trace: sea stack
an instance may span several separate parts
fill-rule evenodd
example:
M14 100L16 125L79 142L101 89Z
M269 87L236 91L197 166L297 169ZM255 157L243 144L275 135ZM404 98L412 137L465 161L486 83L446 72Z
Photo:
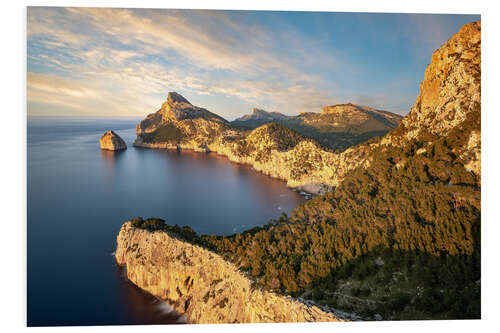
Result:
M121 137L111 130L107 130L102 136L99 141L101 149L109 150L114 151L126 149L127 147L126 143L124 141Z

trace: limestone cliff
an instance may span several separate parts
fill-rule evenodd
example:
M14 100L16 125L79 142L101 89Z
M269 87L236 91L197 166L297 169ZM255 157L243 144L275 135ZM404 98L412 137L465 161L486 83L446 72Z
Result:
M127 148L126 144L123 139L114 132L110 130L107 130L101 137L99 141L100 141L100 145L101 149L110 150L114 151L117 150L122 150Z
M151 232L147 230L133 227L131 222L126 222L122 227L117 238L116 260L120 265L125 265L128 279L139 287L171 305L180 314L184 314L189 323L240 323L340 321L333 314L325 311L314 305L307 305L296 300L258 289L254 289L250 280L238 271L236 267L219 256L203 248L181 240L175 236L162 231Z
M383 139L381 144L404 146L406 141L414 139L424 141L430 134L436 137L446 137L453 129L459 129L469 136L465 143L452 152L461 157L468 170L480 176L481 142L480 120L481 104L481 22L478 21L465 25L442 46L433 53L431 62L426 69L424 79L420 85L420 92L409 114L405 116L398 128ZM471 127L467 122L475 126Z

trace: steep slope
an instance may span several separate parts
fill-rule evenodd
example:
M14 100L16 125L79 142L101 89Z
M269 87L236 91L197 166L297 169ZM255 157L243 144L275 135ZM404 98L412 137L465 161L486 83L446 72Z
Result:
M173 306L177 313L185 315L189 323L239 323L340 321L332 313L326 312L316 306L304 304L298 301L253 287L251 281L238 271L236 267L216 254L196 245L191 244L173 233L164 231L154 231L136 227L138 219L133 222L126 222L122 227L117 238L117 245L115 256L118 263L126 266L127 276L131 282ZM155 229L161 229L161 227L156 220Z
M481 35L480 21L465 26L438 50L434 54L421 85L421 91L412 110L396 129L369 147L364 159L348 172L335 189L296 208L291 217L285 216L265 226L232 236L202 236L203 242L232 261L267 288L311 298L320 303L355 311L371 319L376 313L387 319L435 319L480 318L480 230L481 220L480 139Z
M167 100L157 112L149 115L137 125L136 131L137 137L133 145L140 146L158 148L180 148L204 151L208 150L207 146L212 143L224 133L228 132L229 128L228 122L221 117L205 109L192 105L189 101L179 94L175 92L169 92Z
M468 171L480 176L480 141L481 83L481 36L480 21L465 26L433 54L431 64L427 67L424 78L420 86L420 93L410 112L395 131L382 140L382 144L403 146L412 139L429 142L438 137L449 136L451 132L459 130L463 132L459 142L452 142L452 153L457 155ZM420 152L426 151L425 146Z

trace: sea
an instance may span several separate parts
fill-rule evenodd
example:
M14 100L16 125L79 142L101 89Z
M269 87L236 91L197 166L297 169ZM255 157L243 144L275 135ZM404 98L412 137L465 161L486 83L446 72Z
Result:
M28 117L27 124L27 316L28 326L44 326L172 324L185 322L185 318L173 312L170 306L138 288L127 280L124 269L115 263L116 236L124 222L136 217L156 217L164 219L169 224L188 225L198 233L228 235L268 223L270 219L277 218L284 212L290 213L295 206L306 201L303 197L286 187L285 182L254 171L250 166L236 164L217 154L186 151L158 150L132 147L138 118ZM125 139L129 149L117 152L100 150L99 138L109 128Z

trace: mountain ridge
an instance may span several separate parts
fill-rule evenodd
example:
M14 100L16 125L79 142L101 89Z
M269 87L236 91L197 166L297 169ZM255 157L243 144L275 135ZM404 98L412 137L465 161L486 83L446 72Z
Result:
M318 142L328 148L333 149L345 149L375 137L379 137L396 128L402 118L402 116L390 112L350 103L327 106L323 107L320 112L304 112L295 116L289 116L274 112L269 112L258 109L251 114L248 114L230 122L231 125L244 129L252 130L262 125L273 122L277 123L292 129L305 136Z

